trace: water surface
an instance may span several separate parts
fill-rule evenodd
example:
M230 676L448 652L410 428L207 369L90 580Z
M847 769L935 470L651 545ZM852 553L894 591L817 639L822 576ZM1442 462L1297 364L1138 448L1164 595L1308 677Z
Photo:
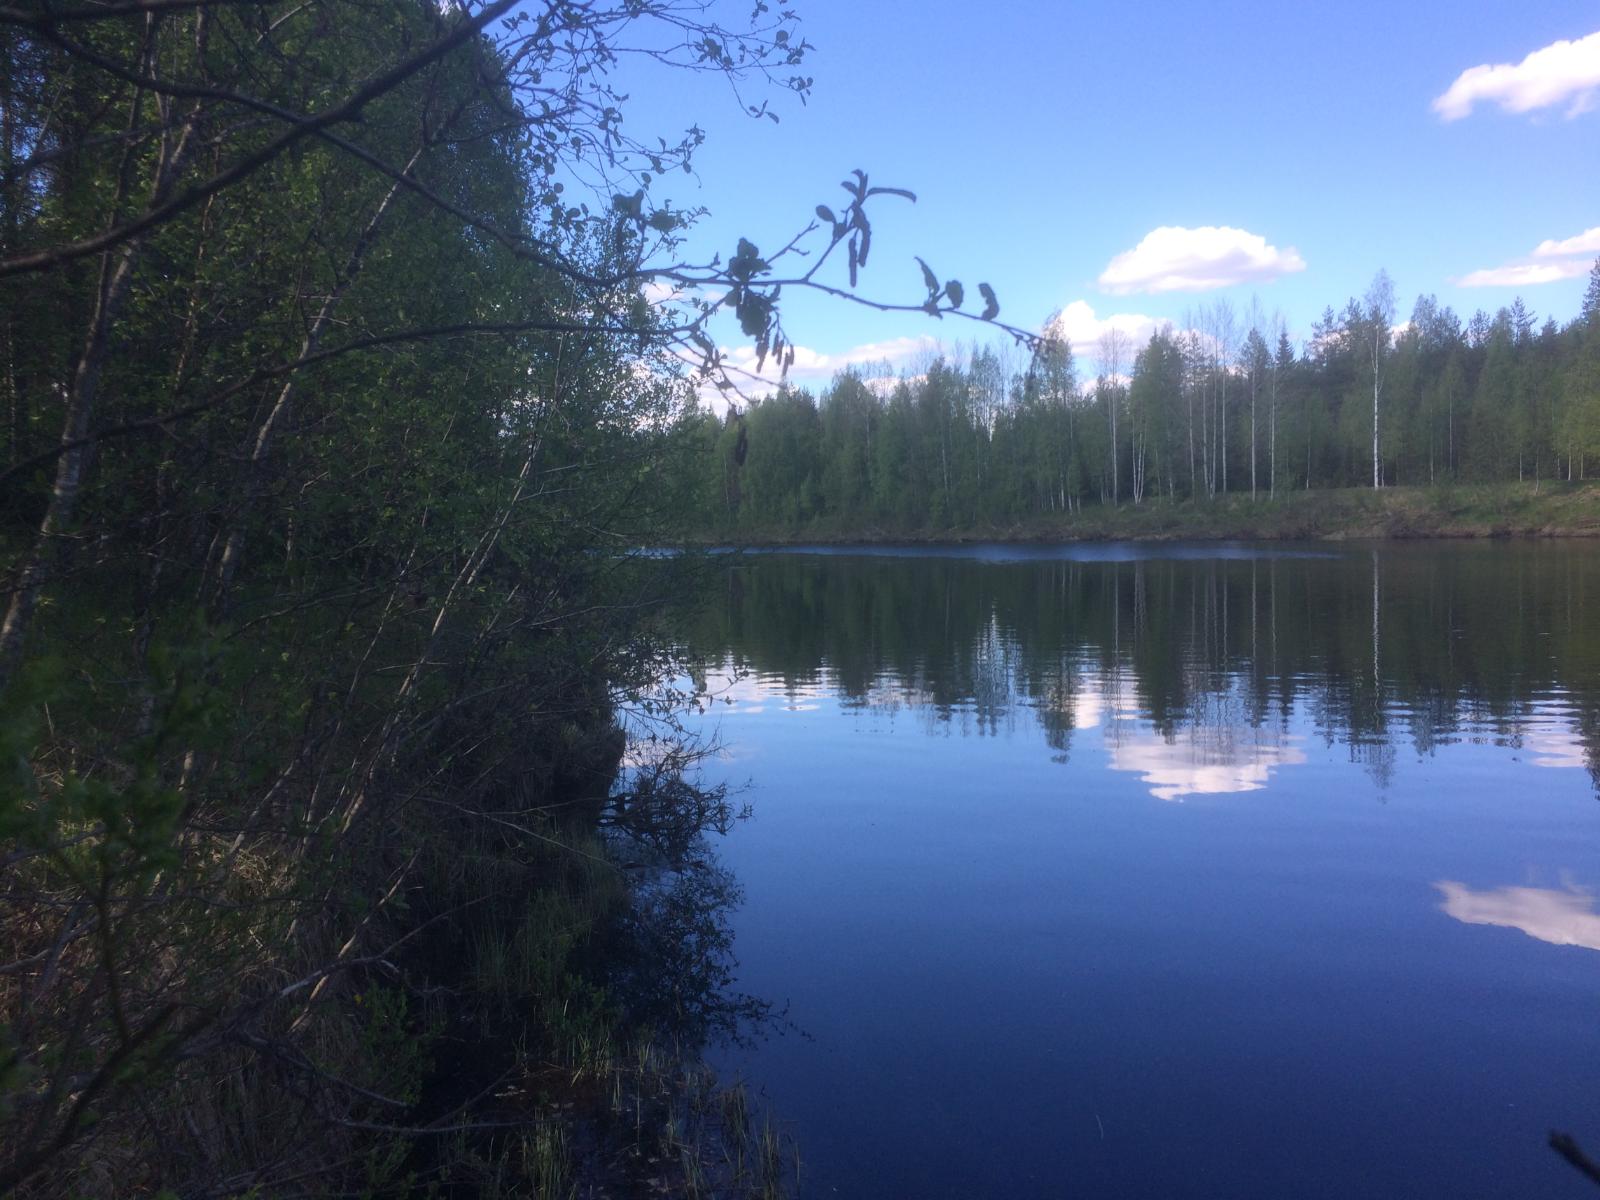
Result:
M747 785L754 812L720 846L746 897L734 920L741 989L783 1003L800 1031L720 1053L718 1066L763 1090L801 1145L803 1194L900 1197L1583 1197L1597 1193L1543 1145L1550 1127L1569 1129L1600 1154L1600 802L1600 554L1585 544L1396 545L1254 551L1239 547L962 548L958 551L760 555L716 563L701 606L683 624L724 750L713 775Z

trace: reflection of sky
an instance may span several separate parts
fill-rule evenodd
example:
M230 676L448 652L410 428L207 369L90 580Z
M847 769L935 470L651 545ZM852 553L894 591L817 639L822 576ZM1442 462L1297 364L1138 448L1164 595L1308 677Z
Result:
M1492 890L1476 891L1459 882L1443 880L1434 884L1443 897L1441 909L1450 916L1466 924L1487 925L1518 929L1532 937L1556 945L1577 946L1600 950L1600 915L1594 911L1594 897L1590 892L1576 888L1554 889L1527 887L1504 887Z
M1264 789L1275 769L1307 762L1304 752L1294 743L1302 740L1273 726L1219 718L1234 711L1227 704L1209 705L1201 717L1179 727L1169 739L1139 720L1139 713L1129 700L1135 693L1131 682L1115 674L1096 677L1072 697L1074 726L1081 731L1100 727L1112 770L1138 773L1156 799L1180 802L1185 796L1230 794Z
M1593 1084L1570 1049L1600 990L1600 958L1557 946L1600 948L1600 844L1579 739L1594 693L1564 694L1531 667L1508 681L1466 641L1436 655L1406 638L1448 633L1437 597L1385 635L1376 683L1365 645L1365 604L1334 637L1345 599L1319 591L1325 577L1280 574L1275 628L1270 588L1252 606L1248 579L1170 574L1145 580L1038 575L989 600L984 580L951 580L949 623L907 612L937 575L883 583L840 567L837 590L797 571L746 588L742 604L773 603L771 627L740 610L750 638L712 646L713 658L763 667L708 713L741 760L709 765L709 779L743 785L756 817L721 844L749 897L737 917L741 988L784 1001L809 1039L780 1037L713 1061L767 1092L820 1162L811 1190L872 1195L1172 1194L1184 1185L1118 1148L1154 1129L1172 1157L1247 1196L1563 1196L1560 1160L1540 1175L1548 1113L1582 1110ZM942 1160L924 1174L929 1131L973 1152L958 1172ZM1391 586L1456 587L1422 566L1385 575ZM870 605L836 635L781 622L836 620L858 602ZM1417 1145L1467 1144L1471 1167L1447 1178L1463 1156L1416 1155ZM1568 865L1581 893L1562 876L1525 874L1529 863ZM788 609L781 586L815 587ZM784 712L792 695L821 711Z
M1225 746L1209 744L1193 728L1184 730L1170 743L1154 733L1136 735L1110 747L1110 766L1117 771L1139 772L1155 798L1174 801L1190 795L1228 794L1264 789L1274 768L1305 763L1307 757L1285 737L1274 740L1240 740Z
M1552 725L1543 725L1530 731L1524 738L1524 747L1534 755L1530 760L1533 766L1549 768L1584 768L1586 764L1585 749L1574 729Z
M774 676L740 672L730 662L706 670L704 700L717 706L718 715L757 715L773 710L800 712L817 710L822 700L833 695L836 690L824 676L810 682L787 680Z
M1097 730L1110 770L1135 774L1157 800L1180 801L1187 797L1237 794L1267 789L1280 769L1306 764L1305 732L1288 732L1289 715L1270 701L1266 711L1252 711L1244 676L1213 677L1195 696L1189 709L1164 731L1152 724L1140 706L1137 682L1127 669L1080 662L1063 668L1059 689L1038 689L1028 706L1066 718L1051 736L1063 739L1058 749ZM704 671L701 700L717 718L815 712L833 703L888 714L910 709L926 716L930 733L953 722L961 734L994 734L1000 726L1008 730L1023 693L1013 665L991 647L983 661L995 669L978 671L965 698L938 703L926 682L883 673L846 701L841 695L837 675L824 663L809 677L790 678L751 670L730 658ZM1516 733L1526 763L1542 768L1581 769L1587 766L1584 745L1566 708L1535 706ZM1498 742L1506 736L1504 726L1494 722L1483 728Z

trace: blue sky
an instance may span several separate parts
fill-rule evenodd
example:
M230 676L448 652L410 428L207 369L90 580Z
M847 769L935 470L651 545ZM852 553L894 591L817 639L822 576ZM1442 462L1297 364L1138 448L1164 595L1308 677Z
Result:
M1035 329L1060 308L1081 340L1114 315L1138 334L1135 317L1181 322L1185 310L1223 296L1242 311L1255 294L1302 338L1323 308L1362 293L1380 266L1393 276L1402 320L1420 292L1434 293L1464 316L1523 298L1541 317L1571 318L1600 245L1600 6L1589 2L1299 5L1051 4L854 4L819 0L798 6L815 86L809 105L780 102L781 124L746 119L724 89L635 87L634 132L697 121L708 133L695 182L681 176L655 198L711 208L691 245L726 252L742 234L767 250L787 239L818 204L841 199L837 183L852 167L919 194L916 206L883 197L862 292L888 299L919 299L919 253L942 275L995 285L1005 319ZM801 351L802 382L821 381L843 362L931 337L964 341L983 331L966 323L883 316L834 302L793 302L787 324ZM731 325L718 334L731 347L740 341Z

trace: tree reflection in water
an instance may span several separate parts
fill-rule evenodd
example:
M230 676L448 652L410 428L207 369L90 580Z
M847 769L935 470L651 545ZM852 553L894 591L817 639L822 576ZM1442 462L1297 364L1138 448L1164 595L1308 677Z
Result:
M892 713L912 709L925 722L982 737L1035 721L1058 758L1066 761L1084 730L1099 728L1116 768L1139 772L1160 798L1259 788L1273 771L1305 761L1294 740L1305 730L1328 745L1343 744L1380 786L1388 786L1397 768L1396 748L1408 741L1420 758L1465 739L1531 750L1526 761L1541 767L1584 766L1600 785L1600 623L1586 613L1586 597L1600 595L1600 559L1565 544L1419 545L1396 543L1377 548L1215 552L1217 558L1153 548L1147 557L1032 557L1026 562L810 553L732 560L685 621L689 655L734 675L758 675L762 697L836 691L845 704Z
M613 930L607 993L622 1007L627 1026L652 1030L689 1055L710 1045L740 1043L781 1025L783 1016L769 1002L740 992L735 985L737 968L730 917L744 897L737 879L719 863L712 847L702 838L680 861L643 868L643 880L635 885L633 902Z

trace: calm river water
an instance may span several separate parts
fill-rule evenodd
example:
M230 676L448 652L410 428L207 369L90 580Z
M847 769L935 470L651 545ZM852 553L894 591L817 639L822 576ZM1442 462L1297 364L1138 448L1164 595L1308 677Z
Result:
M1600 1197L1544 1145L1550 1128L1568 1129L1600 1157L1600 545L1476 543L1280 548L1117 546L748 555L716 565L703 606L683 629L713 703L701 726L724 743L711 776L742 785L754 813L717 846L745 893L733 920L740 989L786 1005L794 1030L714 1053L719 1069L762 1092L800 1144L802 1194L862 1197Z

